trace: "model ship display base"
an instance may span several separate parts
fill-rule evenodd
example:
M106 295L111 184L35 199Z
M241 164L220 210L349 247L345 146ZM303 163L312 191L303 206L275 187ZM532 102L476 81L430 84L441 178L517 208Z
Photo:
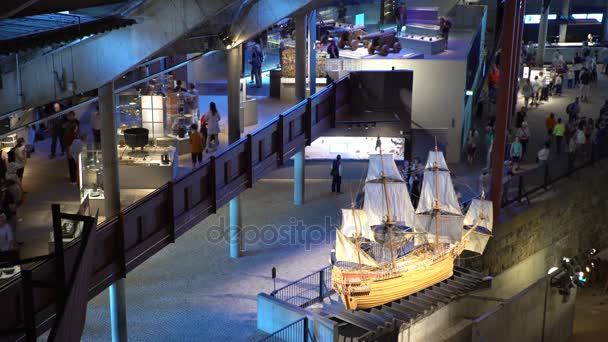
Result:
M332 300L323 302L322 306L314 311L330 319L346 322L344 326L339 327L337 333L338 337L348 336L354 340L356 337L360 341L370 341L381 340L399 330L402 326L431 314L436 310L476 290L492 287L492 279L474 271L460 267L455 266L451 276L441 281L432 284L412 294L394 300L388 303L365 310L354 310L345 308L335 295L330 296ZM384 324L378 321L380 317L384 320Z
M454 261L456 255L456 246L452 246L436 256L429 256L421 248L402 258L397 260L395 268L375 269L367 271L363 268L359 270L355 268L348 270L333 267L332 272L332 279L335 291L339 293L344 304L349 310L369 309L410 295L451 277L453 273Z

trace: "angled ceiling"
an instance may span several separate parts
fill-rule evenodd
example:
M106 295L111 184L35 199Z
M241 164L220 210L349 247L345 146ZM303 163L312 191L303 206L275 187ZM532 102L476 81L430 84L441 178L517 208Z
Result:
M86 8L118 3L125 2L125 0L2 0L0 3L0 19L22 17L41 14L45 14L66 11L71 11Z

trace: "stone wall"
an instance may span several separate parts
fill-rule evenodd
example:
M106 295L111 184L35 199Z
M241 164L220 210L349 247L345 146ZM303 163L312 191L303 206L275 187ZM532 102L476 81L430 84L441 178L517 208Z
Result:
M530 205L517 205L504 209L500 222L495 224L494 235L482 257L467 260L468 266L476 268L492 275L496 275L521 262L539 251L546 249L545 263L547 268L557 264L563 256L572 256L592 247L599 249L605 248L608 244L608 188L607 182L608 170L603 170L598 166L579 171L570 178L561 181L553 185L551 190L532 199Z

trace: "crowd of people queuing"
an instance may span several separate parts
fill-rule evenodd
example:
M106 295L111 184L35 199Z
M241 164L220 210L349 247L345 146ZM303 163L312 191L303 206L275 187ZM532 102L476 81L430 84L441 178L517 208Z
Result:
M523 106L512 114L507 132L506 156L503 182L515 172L521 171L522 160L530 161L534 158L539 165L545 165L553 155L567 154L570 168L579 157L590 157L597 145L608 134L608 99L596 118L594 113L585 113L581 104L592 101L590 90L597 81L600 70L598 63L604 64L601 72L608 73L608 47L599 53L583 46L582 50L576 53L572 61L566 61L560 51L556 50L549 66L545 65L545 70L530 78L523 78L518 85L519 92L523 98ZM488 177L491 165L493 142L495 136L494 125L495 117L490 114L488 122L484 129L483 142L476 128L470 128L465 137L465 153L467 162L472 165L480 150L486 161L480 180ZM528 113L554 97L564 96L565 88L574 99L562 112L548 114L545 119L546 135L536 136L532 134L528 120ZM480 102L496 103L500 73L499 68L495 65L491 65L488 77L488 97L480 96ZM533 52L524 48L522 54L522 62L534 67L535 56ZM540 150L530 153L530 142L535 142L535 146L541 145ZM483 115L477 114L478 119Z

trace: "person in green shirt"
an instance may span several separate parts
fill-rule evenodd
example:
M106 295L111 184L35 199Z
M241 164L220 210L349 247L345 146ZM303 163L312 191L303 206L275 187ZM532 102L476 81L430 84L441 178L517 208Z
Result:
M561 148L562 142L565 132L565 126L563 123L561 118L558 118L557 123L554 127L553 130L553 134L555 138L556 151L558 155L561 153Z
M515 141L511 144L510 150L511 160L512 160L514 169L517 170L519 169L519 162L521 158L522 154L522 145L520 141L519 142L519 137L515 137Z

